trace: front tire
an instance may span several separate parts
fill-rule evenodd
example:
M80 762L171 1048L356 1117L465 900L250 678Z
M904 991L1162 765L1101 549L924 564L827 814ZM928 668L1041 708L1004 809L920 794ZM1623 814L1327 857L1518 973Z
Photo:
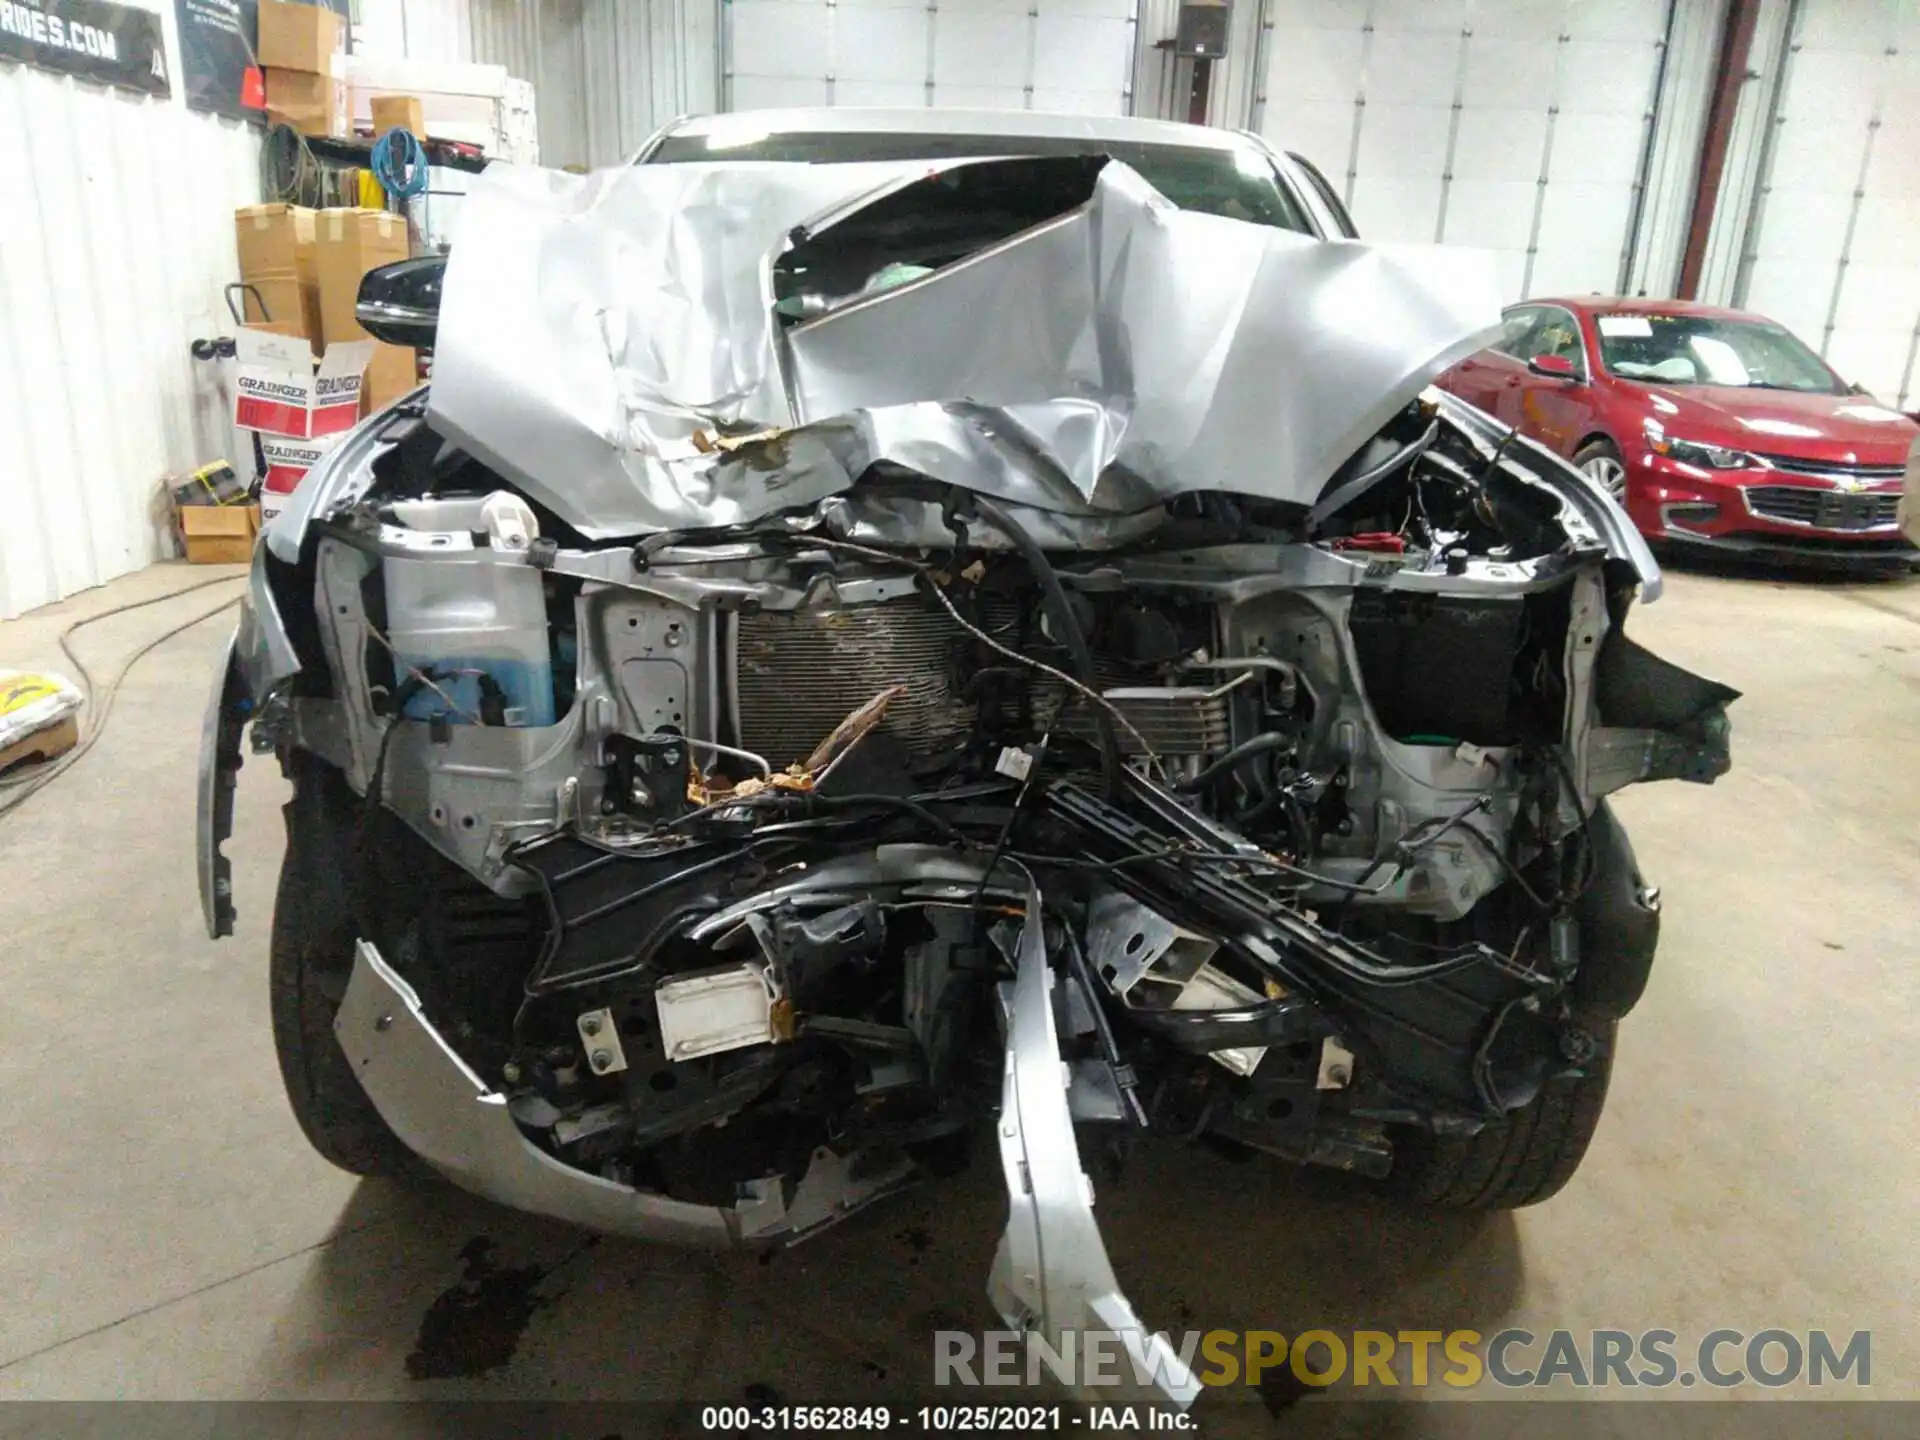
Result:
M274 911L269 956L271 1018L276 1050L289 1104L307 1140L320 1155L342 1169L361 1176L418 1176L424 1169L387 1126L357 1080L332 1028L353 966L358 929L353 918L350 883L359 801L336 768L298 751L290 768L295 790L284 808L287 838Z
M1592 441L1580 448L1573 457L1574 464L1603 487L1624 509L1627 504L1627 471L1619 449L1608 439L1601 438Z
M1514 1209L1539 1203L1558 1193L1578 1169L1596 1131L1608 1089L1615 1027L1607 1026L1595 1056L1580 1075L1551 1078L1530 1103L1491 1122L1473 1136L1438 1136L1422 1131L1406 1131L1396 1140L1394 1166L1388 1182L1403 1198L1440 1208L1476 1210Z

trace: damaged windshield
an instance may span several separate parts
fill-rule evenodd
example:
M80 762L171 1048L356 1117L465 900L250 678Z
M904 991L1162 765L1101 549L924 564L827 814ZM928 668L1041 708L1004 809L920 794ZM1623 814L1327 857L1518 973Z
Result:
M718 161L832 164L1024 156L1055 157L1103 155L1125 162L1182 209L1313 235L1301 206L1281 183L1271 163L1254 149L1182 146L1073 137L906 133L786 132L743 140L731 134L667 136L645 159L649 164Z

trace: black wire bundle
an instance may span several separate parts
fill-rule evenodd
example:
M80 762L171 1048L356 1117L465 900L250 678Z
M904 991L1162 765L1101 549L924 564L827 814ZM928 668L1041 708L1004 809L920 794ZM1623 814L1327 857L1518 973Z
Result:
M269 129L261 150L261 191L268 201L314 207L324 206L322 167L304 138L293 126L277 123Z

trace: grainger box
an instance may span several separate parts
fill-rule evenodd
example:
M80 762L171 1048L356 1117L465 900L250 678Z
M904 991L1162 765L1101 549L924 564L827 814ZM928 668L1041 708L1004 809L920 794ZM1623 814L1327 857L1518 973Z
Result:
M236 334L234 423L237 427L302 440L346 431L359 421L361 381L373 348L371 340L329 345L316 364L306 340L243 327Z
M289 497L317 461L339 441L338 433L305 440L263 434L260 439L267 468L261 484L260 507L262 524L269 522L285 508Z

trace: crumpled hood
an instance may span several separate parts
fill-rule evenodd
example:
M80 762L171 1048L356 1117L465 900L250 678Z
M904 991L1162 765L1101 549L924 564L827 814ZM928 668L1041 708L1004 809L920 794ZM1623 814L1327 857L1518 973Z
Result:
M1307 505L1354 450L1444 368L1486 343L1499 321L1490 261L1481 252L1332 242L1176 208L1123 163L1106 162L1087 197L1067 197L1059 214L934 272L796 323L774 313L773 267L791 246L954 166L715 164L632 167L583 177L496 165L465 199L439 323L429 422L592 539L741 523L840 493L881 460L984 494L1065 514L1135 513L1187 492L1213 489ZM762 442L709 454L694 439L717 424L781 432ZM1018 167L1042 161L961 162Z

